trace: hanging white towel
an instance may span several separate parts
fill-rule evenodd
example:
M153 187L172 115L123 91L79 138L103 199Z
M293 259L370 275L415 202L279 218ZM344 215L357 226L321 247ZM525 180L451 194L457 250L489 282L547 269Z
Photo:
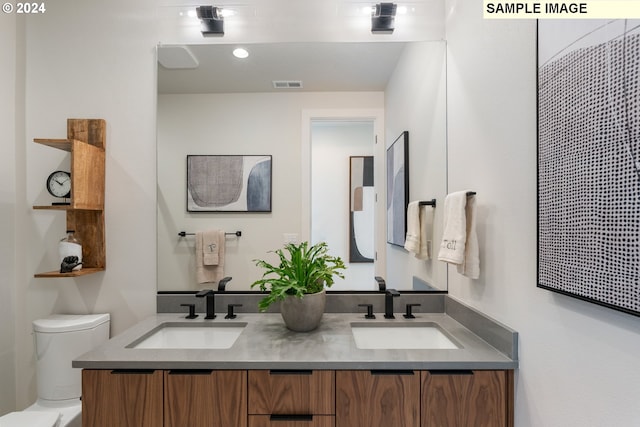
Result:
M414 254L416 258L423 260L427 260L431 258L431 236L433 216L433 208L420 206L419 201L409 202L407 213L407 232L405 242L405 249Z
M468 190L450 193L445 199L444 206L444 228L442 241L439 252L438 259L458 266L458 271L468 277L475 279L479 277L479 252L475 222L475 196L467 196Z
M196 272L196 279L199 284L206 283L218 283L224 276L225 237L224 231L220 230L211 230L202 232L196 232L195 262ZM217 264L211 264L214 260ZM216 244L215 248L211 245Z

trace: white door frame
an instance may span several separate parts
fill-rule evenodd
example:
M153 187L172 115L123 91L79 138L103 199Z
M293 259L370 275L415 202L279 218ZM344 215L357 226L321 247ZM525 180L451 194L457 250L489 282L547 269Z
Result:
M386 211L384 200L386 201L385 186L380 183L385 182L384 173L385 168L384 115L384 109L302 109L301 167L301 241L309 241L311 237L311 123L315 120L347 121L352 120L373 120L374 132L376 139L376 143L374 147L374 178L377 202L375 212L375 237L374 235L376 258L374 265L375 275L384 277L386 269L386 228L384 219Z

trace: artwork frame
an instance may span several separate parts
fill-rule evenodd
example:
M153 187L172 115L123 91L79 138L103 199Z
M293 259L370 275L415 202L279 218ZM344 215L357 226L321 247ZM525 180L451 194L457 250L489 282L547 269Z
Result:
M407 225L407 221L406 217L409 198L409 131L403 131L386 150L386 187L387 195L386 200L387 222L387 243L392 245L404 247L406 237Z
M537 28L537 63L538 85L537 110L538 126L537 159L538 200L537 207L537 287L630 314L640 316L640 190L640 123L629 118L640 115L640 65L640 20L593 20L577 21L539 20Z
M186 207L188 212L272 212L272 155L187 155Z
M349 263L373 263L375 256L374 231L375 199L374 174L374 156L349 156L349 163L349 234Z

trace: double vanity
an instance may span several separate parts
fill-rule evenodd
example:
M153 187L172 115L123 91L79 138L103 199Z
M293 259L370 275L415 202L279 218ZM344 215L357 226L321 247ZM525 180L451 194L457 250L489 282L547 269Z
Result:
M318 329L303 333L288 331L278 313L236 312L234 318L225 318L224 306L246 299L242 308L251 306L250 295L217 297L216 319L204 319L204 313L194 319L186 319L185 313L160 313L142 321L98 348L74 360L73 366L83 369L83 426L154 426L284 427L431 426L513 426L513 374L517 366L517 333L447 296L416 294L409 297L426 309L414 311L414 318L404 318L401 311L392 319L386 319L376 311L376 319L365 319L366 313L344 312L340 306L328 304L328 308L339 312L326 312ZM341 305L348 298L341 294Z

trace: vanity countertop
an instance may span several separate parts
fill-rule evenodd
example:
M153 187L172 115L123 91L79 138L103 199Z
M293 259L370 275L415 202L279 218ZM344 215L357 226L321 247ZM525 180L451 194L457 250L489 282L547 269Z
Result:
M362 313L325 313L319 328L310 332L293 332L286 328L280 314L266 313L238 313L237 318L230 320L224 319L224 314L218 314L215 320L205 320L202 316L192 320L185 319L183 314L157 314L142 321L95 349L73 360L74 368L101 369L379 369L490 370L513 369L518 367L517 356L511 357L500 351L446 313L416 313L416 319L405 319L398 313L395 320L386 320L380 315L376 320L365 320ZM230 349L145 349L127 348L130 344L165 322L188 322L197 325L205 322L222 323L247 323L246 327ZM360 349L356 347L350 326L354 322L372 324L427 322L435 323L458 343L460 349ZM517 333L513 333L514 348L517 348Z

